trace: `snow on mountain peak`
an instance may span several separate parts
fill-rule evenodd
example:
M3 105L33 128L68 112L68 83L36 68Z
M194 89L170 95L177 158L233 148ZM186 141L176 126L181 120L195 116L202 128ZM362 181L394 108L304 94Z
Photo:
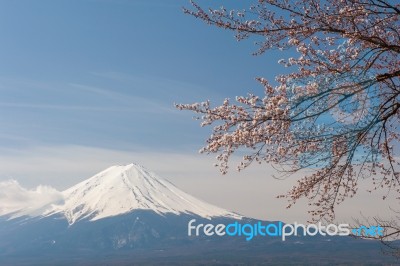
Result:
M178 214L184 213L197 215L207 218L218 216L237 218L241 218L241 216L199 200L176 188L173 184L140 166L135 164L113 166L74 186L64 191L64 203L60 205L56 205L50 210L43 215L50 215L56 213L62 213L68 220L70 224L85 218L92 220L92 221L111 216L127 213L137 209L144 210L151 210L159 214L173 213Z

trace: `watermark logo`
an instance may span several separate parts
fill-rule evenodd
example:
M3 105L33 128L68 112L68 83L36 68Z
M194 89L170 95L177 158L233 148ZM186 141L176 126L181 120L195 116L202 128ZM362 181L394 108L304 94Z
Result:
M364 226L354 229L350 229L350 224L333 224L323 225L319 222L318 224L309 224L305 225L300 223L295 222L294 224L285 224L281 222L271 223L259 221L252 223L241 223L237 221L227 224L222 224L200 223L196 224L196 219L193 219L188 222L188 236L228 236L232 237L236 236L245 238L247 242L258 236L267 237L279 237L284 242L289 236L348 236L352 234L356 236L366 237L369 236L374 237L383 235L383 228L379 226L374 226L368 227Z
M368 227L364 226L360 226L359 228L353 229L351 231L352 234L356 236L365 237L376 237L383 236L384 230L385 229L380 226L379 225L377 226L372 226Z
M381 160L381 155L378 150L374 147L360 143L356 146L353 144L359 142L360 132L364 132L368 128L374 127L379 116L380 100L380 90L376 87L374 78L363 74L355 73L343 73L316 80L312 77L299 80L293 79L288 82L287 95L291 111L291 116L295 122L291 125L292 132L296 139L301 140L316 140L319 144L318 150L314 150L304 151L299 158L299 163L301 167L312 168L323 168L330 165L333 152L336 144L335 140L346 138L348 149L351 150L352 164L362 164L366 162L377 162ZM315 90L308 94L304 92L309 84L315 84Z

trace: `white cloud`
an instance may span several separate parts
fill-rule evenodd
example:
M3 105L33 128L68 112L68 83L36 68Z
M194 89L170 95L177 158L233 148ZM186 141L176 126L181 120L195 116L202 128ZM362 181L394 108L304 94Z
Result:
M40 185L35 188L30 190L24 188L15 180L7 180L9 181L0 182L0 215L9 214L13 214L14 217L24 215L40 213L52 204L61 202L64 199L61 193L52 187Z

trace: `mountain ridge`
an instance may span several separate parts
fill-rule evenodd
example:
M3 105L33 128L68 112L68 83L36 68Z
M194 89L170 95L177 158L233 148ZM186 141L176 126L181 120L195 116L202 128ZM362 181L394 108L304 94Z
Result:
M160 215L168 213L179 214L193 214L203 218L222 217L241 219L242 216L210 204L196 198L177 188L174 184L150 171L138 164L133 163L125 165L114 165L75 185L61 192L64 199L48 203L44 206L40 206L43 211L32 208L29 213L25 210L13 213L11 217L14 218L22 216L22 214L30 216L42 216L46 217L56 214L62 214L68 221L70 225L82 219L88 219L92 221L104 218L123 214L131 212L135 210L151 210Z

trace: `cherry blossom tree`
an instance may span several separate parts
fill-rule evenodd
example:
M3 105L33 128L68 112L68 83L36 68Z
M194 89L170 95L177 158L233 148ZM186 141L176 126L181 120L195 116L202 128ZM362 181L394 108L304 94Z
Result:
M288 67L290 73L277 76L274 82L261 77L256 78L264 89L264 95L249 95L237 97L234 101L227 99L220 105L214 106L208 101L191 104L176 104L177 108L197 113L202 126L213 126L213 131L201 153L217 153L217 165L223 174L227 172L229 159L234 152L246 152L237 170L241 170L253 163L268 163L277 168L284 176L299 173L304 175L287 194L278 196L289 199L289 207L301 198L309 198L311 216L314 220L325 219L330 220L334 218L335 206L356 193L359 181L368 177L373 179L374 185L371 190L382 187L393 193L400 193L399 185L400 179L399 160L396 154L399 138L400 94L400 5L398 1L376 0L329 0L325 1L303 0L260 0L246 10L204 9L192 1L192 8L184 8L184 12L214 26L233 31L238 40L255 38L258 48L254 55L261 55L270 50L297 55L293 57L281 59L278 63Z

